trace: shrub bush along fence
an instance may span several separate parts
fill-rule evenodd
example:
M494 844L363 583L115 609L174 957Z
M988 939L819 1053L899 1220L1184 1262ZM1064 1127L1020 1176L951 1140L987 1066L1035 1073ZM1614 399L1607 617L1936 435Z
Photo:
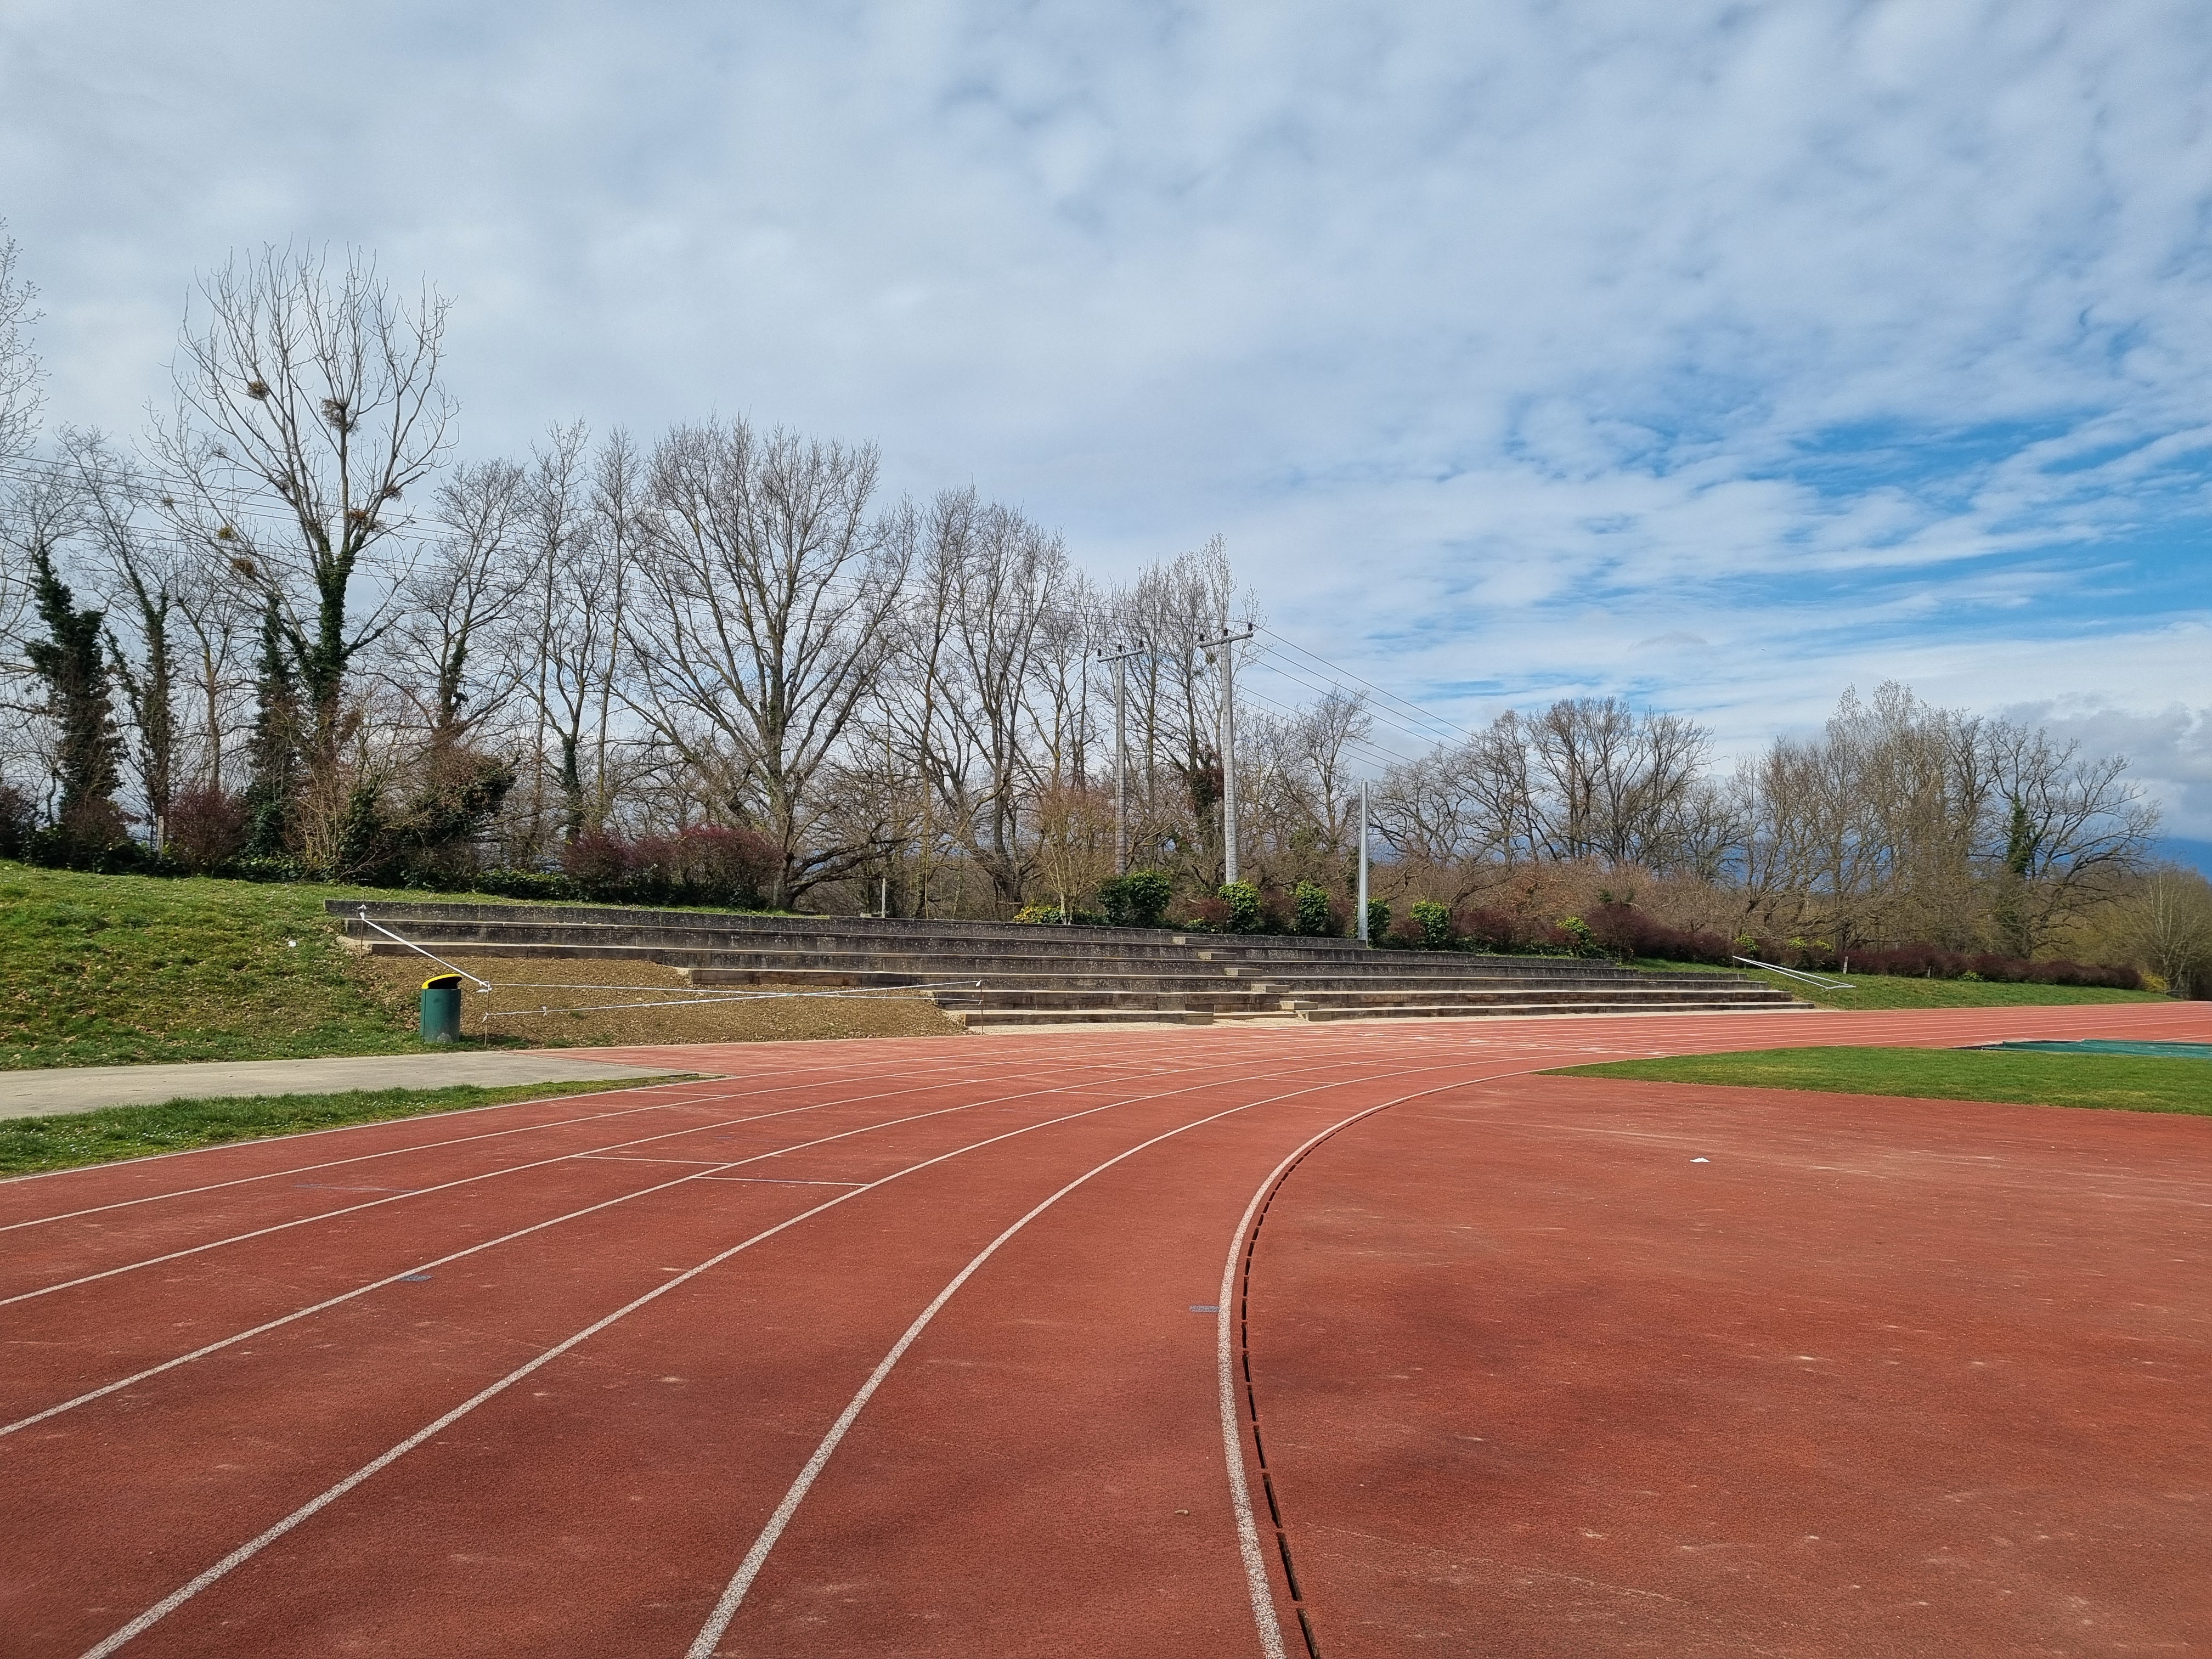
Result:
M1399 948L1656 960L1731 966L1743 956L1804 970L1921 976L1948 979L2142 989L2143 979L2134 967L2093 966L2066 961L1956 952L1918 945L1839 951L1825 941L1729 939L1712 933L1676 928L1626 902L1608 902L1594 908L1587 918L1568 917L1550 924L1479 907L1448 912L1434 902L1417 902L1394 923L1388 905L1370 901L1370 936L1380 945Z
M354 884L433 891L472 891L522 899L759 908L768 879L781 860L772 842L751 830L699 825L670 836L628 839L608 833L586 833L564 848L562 872L516 869L465 870L432 860L404 865L393 862L349 875ZM97 872L176 877L202 875L270 883L304 880L307 873L291 857L246 854L251 822L241 797L215 790L185 789L172 803L167 843L159 853L130 838L121 814L95 823L88 814L39 829L32 804L20 789L0 785L0 854L44 866Z
M1370 942L1382 948L1672 961L1729 967L1741 956L1809 971L2142 990L2145 980L2136 968L1954 951L1921 945L1842 950L1825 940L1735 938L1673 927L1626 902L1605 901L1583 917L1544 921L1497 909L1417 900L1399 917L1385 900L1368 902ZM672 836L627 838L608 832L586 832L563 848L561 872L511 869L466 872L422 863L356 882L437 891L474 891L516 898L757 909L780 856L769 839L752 830L696 825ZM246 854L251 823L241 798L211 790L185 789L172 803L167 845L158 854L129 837L126 819L106 803L44 828L26 791L0 784L0 857L104 873L206 875L266 882L299 881L304 872L289 858ZM1351 933L1351 907L1316 884L1302 881L1289 893L1242 881L1188 906L1173 925L1197 932L1342 938ZM1033 904L1017 914L1018 922L1158 927L1167 922L1174 886L1165 872L1143 869L1100 884L1101 912Z
M1923 945L1840 951L1826 940L1741 940L1740 953L1787 967L1826 973L1854 973L1955 980L2076 986L2134 990L2144 988L2142 975L2135 967L2089 965L2063 959L2039 960L1991 954L1968 954Z
M764 836L745 830L698 825L668 836L646 836L630 840L604 831L581 835L562 850L563 872L577 896L602 902L759 908L769 878L781 862L778 849Z

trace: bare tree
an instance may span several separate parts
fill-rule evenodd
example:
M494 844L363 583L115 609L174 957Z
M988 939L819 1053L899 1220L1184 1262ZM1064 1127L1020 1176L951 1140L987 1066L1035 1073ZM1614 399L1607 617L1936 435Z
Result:
M0 461L15 461L29 453L37 437L42 400L41 367L29 343L28 330L39 317L33 307L38 290L21 275L18 243L4 234L5 221L0 221Z
M335 270L325 254L269 248L237 259L199 284L200 312L188 311L174 371L175 413L154 428L153 447L167 487L164 501L181 530L234 550L240 573L264 586L275 599L308 712L307 759L313 775L336 767L343 743L346 679L356 657L391 625L398 569L379 569L366 595L356 586L372 563L404 552L405 495L441 461L453 407L438 379L448 302L427 287L410 300L397 295L366 254L350 252Z
M2146 967L2165 980L2172 994L2183 997L2202 996L2212 989L2212 885L2199 871L2165 862L2147 870L2120 903L2122 934Z
M629 634L640 670L637 711L704 776L718 780L724 810L754 821L783 855L767 896L779 908L820 881L845 873L866 851L813 838L825 806L814 788L887 658L903 568L868 510L876 482L877 453L776 432L763 438L741 420L678 428L659 443L652 459L652 542L640 569L652 606Z
M583 568L575 590L579 611L574 646L585 699L594 705L592 788L586 818L589 828L603 827L613 806L614 793L610 765L612 717L622 668L624 631L632 574L647 520L646 465L626 432L617 428L604 441L594 459L591 483L592 558Z
M21 276L18 244L4 234L4 221L0 221L0 464L9 464L9 471L0 474L0 542L12 555L0 561L0 704L21 716L0 725L0 775L13 763L31 762L34 747L28 712L36 692L23 646L35 594L25 498L36 486L16 477L12 466L30 452L40 428L41 370L27 335L35 319L35 289Z
M525 659L501 647L500 630L514 612L531 580L528 565L520 556L525 476L522 468L509 461L492 460L458 466L437 490L430 518L431 534L397 587L403 605L385 643L403 694L416 705L433 747L459 744L513 691Z
M175 569L174 606L190 642L179 653L183 662L182 681L188 683L196 724L185 723L190 775L198 787L217 791L228 790L226 767L232 736L251 725L240 700L252 684L242 653L257 625L251 590L243 590L227 564L191 556L181 549Z
M945 710L979 763L975 775L962 769L962 817L969 831L969 850L993 882L1001 904L1014 907L1021 902L1030 862L1019 817L1036 780L1026 763L1026 705L1044 623L1064 603L1070 570L1063 544L1014 510L994 505L977 509L957 572L951 653L939 670L949 690Z
M1985 858L1996 890L1992 909L2001 941L2017 955L2033 956L2069 922L2110 896L2113 879L2141 870L2160 821L2158 812L2124 776L2129 763L2125 757L2085 757L2077 742L2055 743L2045 732L2008 721L1987 721L1978 734L1992 810L1984 834Z

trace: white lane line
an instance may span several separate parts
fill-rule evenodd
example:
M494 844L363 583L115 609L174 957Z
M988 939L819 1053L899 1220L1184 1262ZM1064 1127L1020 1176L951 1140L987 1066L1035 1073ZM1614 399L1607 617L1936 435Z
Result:
M438 1258L427 1261L227 1337L0 1426L0 1437L15 1433L236 1345L431 1270L554 1226L705 1177L696 1172L557 1216Z
M1453 1067L1431 1064L1352 1080L1317 1085L1225 1109L1157 1135L1111 1158L1060 1188L1008 1227L964 1267L910 1324L854 1395L819 1443L751 1546L686 1655L688 1659L711 1659L753 1583L819 1474L860 1413L902 1358L954 1294L1005 1244L1063 1198L1114 1166L1165 1140L1238 1113L1332 1089ZM1368 1111L1462 1085L1463 1079L1378 1104ZM1268 1659L1280 1659L1279 1641Z
M611 1312L523 1364L318 1495L174 1591L85 1653L82 1659L104 1659L282 1537L465 1415L618 1321L749 1249L825 1212L908 1176L1003 1141L1106 1111L1205 1088L1228 1086L1203 1081L1176 1090L1110 1102L993 1136L916 1164L813 1206L714 1255Z
M900 1090L887 1091L716 1121L695 1124L583 1152L570 1152L487 1171L442 1183L297 1218L119 1266L0 1299L1 1308L173 1261L400 1201L565 1162L577 1162L617 1149L775 1118L949 1086L938 1081Z
M1322 1130L1287 1155L1258 1186L1230 1241L1217 1301L1217 1376L1225 1467L1252 1611L1265 1659L1286 1659L1279 1620L1246 1476L1242 1414L1236 1405L1233 1329L1245 1316L1238 1265L1262 1205L1295 1165L1316 1146L1352 1123L1407 1100L1445 1091L1437 1088L1366 1108ZM1538 1067L1527 1068L1459 1079L1445 1088L1468 1086L1509 1077L1532 1074Z
M871 1124L803 1143L708 1165L704 1170L607 1200L409 1267L210 1344L0 1426L2 1437L242 1342L429 1270L564 1223L695 1180L734 1178L712 1174L866 1133L1017 1100L1072 1092L1103 1086L1093 1080L1050 1089L1031 1090ZM859 1187L866 1183L826 1182L823 1183L775 1182L779 1184L818 1184ZM882 1095L856 1098L889 1098L902 1091L886 1091ZM1188 1066L1175 1069L1184 1073L1209 1067ZM774 1115L787 1115L807 1109L795 1108Z

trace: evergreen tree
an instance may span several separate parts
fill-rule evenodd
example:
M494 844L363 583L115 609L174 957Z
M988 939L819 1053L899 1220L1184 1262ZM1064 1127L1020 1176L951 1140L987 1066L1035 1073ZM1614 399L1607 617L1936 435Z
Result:
M284 851L299 781L302 712L300 689L274 598L264 602L256 684L256 715L247 749L251 773L246 793L251 826L246 851L249 856L276 856Z
M124 746L112 713L109 669L102 639L103 610L76 608L72 590L57 574L47 544L36 541L32 547L36 609L51 637L26 644L30 667L46 684L47 699L43 710L59 727L54 760L58 816L66 824L87 805L109 805L120 780L118 766Z

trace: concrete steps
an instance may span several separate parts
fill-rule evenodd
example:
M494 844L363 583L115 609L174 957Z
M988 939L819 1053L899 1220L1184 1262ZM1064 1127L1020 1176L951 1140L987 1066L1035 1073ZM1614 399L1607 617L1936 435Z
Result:
M1374 950L1351 940L1262 938L1013 924L781 917L605 908L329 901L351 946L379 956L411 954L369 925L370 920L438 954L647 961L677 968L697 988L824 989L928 986L939 1008L969 1029L1142 1022L1269 1024L1346 1019L1794 1008L1808 1006L1751 977L1692 972L1646 973L1591 961Z

